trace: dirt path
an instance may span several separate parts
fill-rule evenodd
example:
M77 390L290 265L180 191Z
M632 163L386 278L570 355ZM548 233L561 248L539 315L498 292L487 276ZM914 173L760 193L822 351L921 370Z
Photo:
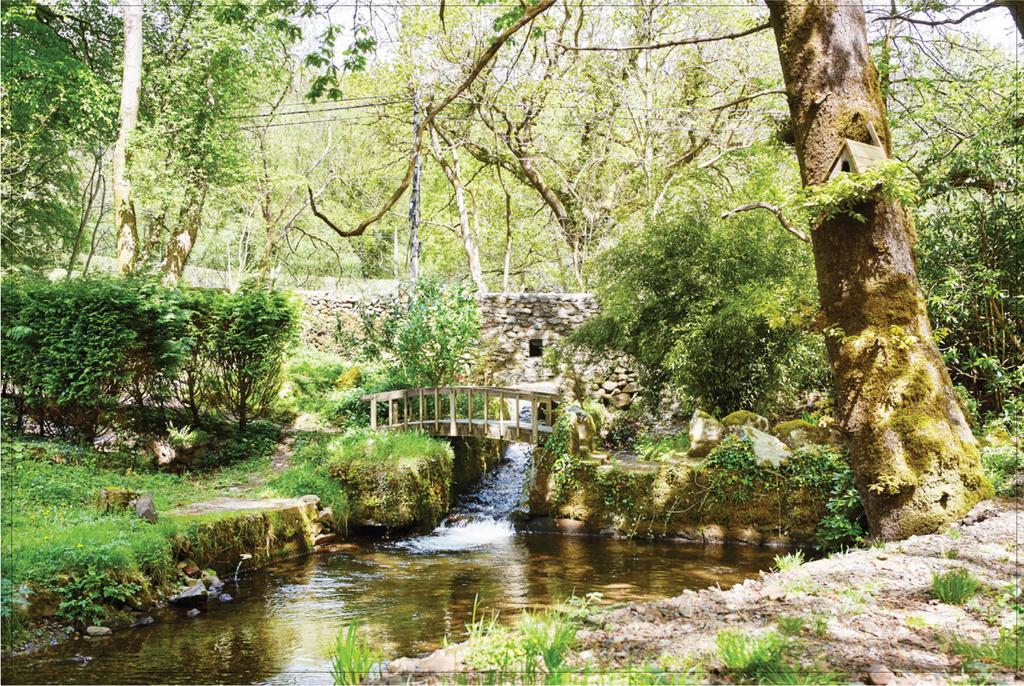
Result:
M279 473L291 465L291 459L294 453L295 434L293 425L285 426L283 436L271 458L271 470L273 474Z

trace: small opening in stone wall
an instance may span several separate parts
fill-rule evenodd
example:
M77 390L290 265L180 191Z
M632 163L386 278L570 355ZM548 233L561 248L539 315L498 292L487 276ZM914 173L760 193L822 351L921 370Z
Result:
M534 358L542 357L543 353L543 340L538 338L529 340L529 357Z

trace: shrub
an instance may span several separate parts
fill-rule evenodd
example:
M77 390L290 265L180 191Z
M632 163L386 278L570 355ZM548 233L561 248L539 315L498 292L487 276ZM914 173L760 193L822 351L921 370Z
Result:
M405 387L430 387L450 384L469 373L480 344L480 323L477 303L471 292L462 286L447 284L433 278L421 278L413 284L403 288L395 299L389 302L380 314L370 308L362 313L362 353L367 359L381 361L389 368L391 380Z
M281 384L284 361L290 347L296 339L298 318L296 308L282 292L247 285L234 294L221 294L214 299L210 310L206 352L211 364L211 393L215 405L233 416L243 432L249 420L265 412L277 396Z
M714 413L724 413L735 407L746 407L768 414L803 390L824 388L829 384L822 339L808 332L809 319L817 304L811 257L783 233L768 213L743 213L727 220L714 219L731 201L727 197L718 203L689 208L664 217L597 258L596 292L602 311L570 337L572 344L598 351L611 349L626 352L637 362L643 387L655 398L661 391L679 388L686 400Z
M966 569L956 569L943 573L932 573L932 591L936 598L943 602L955 605L962 605L975 595L981 586L980 582Z
M981 458L984 471L992 483L997 495L1011 497L1021 495L1019 486L1016 481L1020 475L1024 473L1024 450L1011 445L996 447L984 447L981 452Z
M4 282L4 383L22 401L20 409L33 413L41 433L51 425L62 433L72 431L90 440L130 396L139 408L144 402L160 402L170 395L170 382L188 351L187 316L178 294L148 280L92 276L51 282L39 279L15 279Z

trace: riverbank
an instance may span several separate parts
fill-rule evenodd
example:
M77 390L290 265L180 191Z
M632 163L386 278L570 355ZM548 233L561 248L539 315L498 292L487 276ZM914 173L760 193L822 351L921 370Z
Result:
M573 637L558 659L556 680L569 683L618 683L643 679L645 683L690 683L706 681L730 683L834 683L861 682L881 684L1007 683L1021 677L1020 554L1020 500L1000 500L981 503L968 516L942 533L857 550L802 564L794 557L778 559L782 569L731 587L689 591L668 600L628 604L609 611L567 606L558 620L544 618L552 627L567 626ZM520 675L523 643L532 619L512 629L480 630L467 642L441 650L422 660L399 659L390 663L385 680L390 683L451 681L453 671L470 684ZM968 597L955 598L957 589Z
M350 528L392 530L431 530L444 515L454 494L476 480L496 461L498 450L468 444L455 451L447 444L421 435L395 435L363 431L342 436L301 431L292 463L280 469L274 462L276 440L236 440L237 445L252 452L243 458L189 471L167 472L145 451L104 452L59 441L4 434L3 444L4 581L3 585L4 650L31 649L79 635L99 635L151 621L151 613L187 589L202 596L199 612L220 584L218 576L231 575L242 562L248 571L283 558L303 554L348 535Z

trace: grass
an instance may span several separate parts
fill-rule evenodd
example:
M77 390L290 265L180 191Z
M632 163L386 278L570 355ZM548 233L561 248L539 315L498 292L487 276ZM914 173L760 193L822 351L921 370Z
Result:
M804 552L798 549L796 552L775 556L774 561L776 569L781 572L786 572L794 570L800 567L805 561Z
M5 617L20 621L24 608L24 583L43 593L55 592L59 601L58 617L72 623L101 622L111 601L116 604L142 590L165 587L179 579L173 556L173 539L186 533L197 518L174 517L167 512L179 506L217 496L232 486L240 496L263 494L266 489L258 484L270 469L266 454L256 454L230 465L195 473L173 474L157 471L137 455L99 452L91 448L5 434L0 465L4 519L4 588L2 608ZM101 512L97 504L100 491L111 486L153 495L160 519L153 525L128 512ZM5 644L17 638L13 633L4 631Z
M954 637L950 642L950 649L956 654L969 660L992 663L1017 671L1024 667L1024 627L1019 627L1015 630L1002 629L997 640L987 644L974 644Z
M335 648L332 658L332 675L334 683L339 686L345 686L361 684L369 677L374 666L381 658L373 649L367 639L359 633L358 622L354 621L340 631L336 637Z
M729 675L741 683L774 684L830 684L844 681L843 675L814 669L807 670L794 663L791 656L797 643L775 631L771 631L758 635L732 630L718 632L716 639L716 655Z
M980 581L965 569L956 569L943 573L932 573L932 594L942 602L955 605L962 605L974 596L981 587Z
M291 497L298 497L309 494L319 495L323 506L331 508L334 521L342 530L346 529L350 510L348 496L341 484L336 479L332 478L324 467L310 462L302 462L284 470L268 482L269 487L282 496Z
M777 620L777 626L782 634L791 636L800 634L804 630L806 623L806 619L801 616L780 616Z

